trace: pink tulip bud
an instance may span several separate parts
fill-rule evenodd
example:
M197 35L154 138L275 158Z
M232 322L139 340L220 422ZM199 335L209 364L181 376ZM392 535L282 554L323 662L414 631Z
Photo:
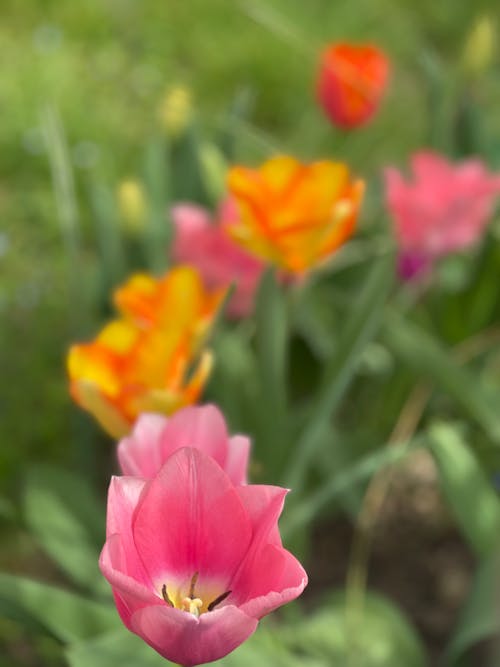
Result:
M241 435L229 436L223 415L215 405L200 406L183 408L169 418L158 414L144 414L140 415L130 435L119 442L117 450L119 463L123 474L150 479L158 473L163 464L174 452L183 447L193 447L199 449L214 459L226 473L235 485L246 484L248 460L250 448L250 439Z

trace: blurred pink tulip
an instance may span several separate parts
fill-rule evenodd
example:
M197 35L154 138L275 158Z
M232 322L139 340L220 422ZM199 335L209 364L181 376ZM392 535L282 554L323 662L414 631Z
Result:
M157 474L165 461L177 450L183 447L193 447L199 449L214 459L226 473L234 485L246 484L248 460L250 447L250 439L241 435L229 437L224 417L215 405L182 408L169 418L158 414L140 414L130 435L119 442L117 450L119 463L123 474L150 479Z
M253 257L236 245L225 231L225 227L237 219L237 211L232 199L227 199L220 207L217 221L211 220L209 213L202 207L187 203L179 203L172 208L171 213L175 229L175 236L172 248L172 256L176 262L194 265L200 272L208 289L225 286L235 281L236 287L227 309L228 315L234 318L244 317L253 310L255 292L264 267L263 263Z
M489 174L484 164L478 159L470 159L454 165L438 154L428 151L422 151L414 155L411 160L414 178L412 183L407 182L396 169L390 168L385 171L386 191L386 202L394 221L395 232L400 252L400 273L405 280L417 277L428 270L436 259L451 253L467 248L480 240L491 217L495 197L500 191L500 175Z
M138 635L164 657L186 667L217 660L233 650L254 632L261 617L298 596L307 584L307 575L298 561L282 547L277 524L287 490L277 487L258 485L235 486L214 459L198 449L182 448L173 453L153 479L147 481L134 477L113 477L108 496L107 539L100 558L100 569L111 585L119 614L127 628Z

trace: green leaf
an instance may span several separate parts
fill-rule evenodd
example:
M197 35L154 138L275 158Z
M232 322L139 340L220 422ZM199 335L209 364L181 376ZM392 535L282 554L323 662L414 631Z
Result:
M198 148L198 154L200 165L201 176L203 184L211 203L216 207L223 199L226 195L226 177L228 166L224 155L217 145L208 141L206 142L201 142Z
M0 611L7 616L27 622L35 622L50 632L62 642L69 642L89 637L116 628L120 621L114 606L96 602L48 584L0 572Z
M149 144L146 150L144 172L144 181L148 197L148 203L149 219L145 229L145 251L148 259L149 267L152 271L160 273L166 271L169 244L172 236L172 226L168 211L168 206L172 194L170 190L171 182L170 164L167 158L167 151L166 142L159 138L155 138Z
M69 647L66 652L67 658L71 667L110 667L116 665L122 667L163 667L172 663L164 659L137 636L129 632L123 626L123 629L85 642L80 642ZM254 635L234 651L222 659L211 664L217 665L221 667L267 667L299 667L303 666L303 661L291 653L282 641L279 627L271 630L261 624ZM308 667L329 667L326 662L314 659L308 662Z
M308 344L317 358L323 360L330 358L335 351L336 335L332 335L338 329L338 319L332 304L332 284L328 281L320 280L320 276L312 276L309 280L296 288L293 294L292 308L293 327Z
M24 512L27 525L47 553L73 581L88 589L102 593L109 593L109 587L100 573L98 566L99 553L104 541L105 507L95 497L91 489L83 479L67 471L47 465L40 465L31 469L27 474L24 498Z
M234 96L229 102L227 111L224 115L220 130L218 134L218 143L228 162L234 162L237 148L236 144L239 137L238 126L242 123L247 122L251 116L255 103L255 94L250 87L245 86L236 90Z
M239 0L238 4L242 11L250 18L263 27L271 32L273 36L282 39L288 47L302 51L306 57L310 57L311 53L310 48L310 44L308 38L299 33L296 27L290 21L286 13L281 13L267 3L254 0Z
M56 201L61 232L71 271L74 273L79 262L81 247L81 235L76 196L74 177L68 145L61 119L57 110L48 105L43 111L41 120L47 152L50 164L53 185Z
M309 657L327 660L329 665L352 665L356 667L423 667L428 664L421 641L412 627L397 607L381 596L371 593L366 596L364 608L357 619L349 618L346 614L344 594L335 594L330 604L306 618L288 639L290 644L305 654L304 664L309 664Z
M258 364L263 389L276 407L283 409L286 402L286 368L287 346L287 321L286 304L282 290L278 284L273 270L267 270L260 283L257 299L256 309Z
M221 667L264 667L303 667L304 663L302 657L294 655L294 651L287 646L284 640L284 632L287 626L279 626L273 625L271 618L269 622L262 623L253 636L233 652L224 658L213 663ZM329 667L329 663L319 658L313 658L307 662L307 667Z
M258 412L259 384L255 356L250 346L250 336L245 335L240 329L229 330L221 327L213 340L216 363L210 381L207 393L210 399L223 406L226 417L233 429L254 433L256 429L256 423L259 417Z
M384 307L392 283L393 263L385 257L378 261L365 279L364 287L342 328L335 351L326 366L322 383L307 425L299 439L296 450L290 458L291 463L284 477L284 483L297 491L303 486L308 462L328 435L331 418L356 371L361 352L369 341L374 337L384 316Z
M106 300L109 299L109 291L125 278L127 272L125 262L124 249L113 192L101 182L96 180L91 182L89 190L93 216L95 221L96 235L100 258L100 270L103 282L103 290Z
M257 297L256 312L257 333L256 338L259 381L261 427L258 435L260 439L259 448L265 467L277 474L281 469L288 442L286 430L288 329L286 304L282 290L278 284L274 271L270 269L262 276Z
M88 640L75 643L66 648L66 657L71 667L152 667L165 667L171 663L163 658L150 647L139 637L123 626L115 631Z
M500 635L500 610L498 596L498 574L500 570L500 552L497 551L481 563L477 571L467 600L463 608L455 631L446 652L447 664L454 666L464 665L461 659L474 644L489 638Z
M290 512L286 511L285 515L281 523L281 533L284 538L288 538L313 520L322 509L351 487L369 479L378 471L401 460L417 447L421 445L421 441L415 439L407 443L396 444L380 449L373 453L366 456L344 470L338 472L321 486L296 504Z
M482 427L495 444L500 445L500 416L493 397L467 369L459 367L439 342L412 322L403 319L393 311L385 319L384 337L389 347L400 360L421 377L432 380L434 384L446 393L473 419Z
M171 201L184 201L195 202L207 207L211 204L203 177L199 149L202 142L202 133L197 123L192 122L179 137L170 137L168 152L170 171Z
M443 423L436 423L430 428L431 449L439 468L441 482L445 496L464 534L478 555L483 556L489 554L498 543L500 536L500 501L472 451L464 441L458 429Z

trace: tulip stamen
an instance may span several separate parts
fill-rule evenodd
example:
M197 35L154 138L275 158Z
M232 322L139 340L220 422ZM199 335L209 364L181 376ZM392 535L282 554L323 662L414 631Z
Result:
M231 593L233 591L229 590L224 593L220 595L210 603L209 604L207 608L208 611L212 611L215 607L225 600Z
M199 573L200 572L196 571L193 576L191 580L188 597L191 599L195 599L195 587L198 579Z
M174 607L174 605L170 598L168 594L166 585L164 584L161 591L162 592L162 596L164 600L169 606Z

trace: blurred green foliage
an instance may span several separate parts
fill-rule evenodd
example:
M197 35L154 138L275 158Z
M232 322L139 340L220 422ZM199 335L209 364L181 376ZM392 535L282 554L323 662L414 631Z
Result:
M0 488L12 487L25 457L68 459L73 421L65 392L64 351L72 337L70 322L73 296L68 291L68 265L63 250L43 134L43 113L49 104L60 114L76 179L86 279L80 299L92 304L100 280L96 248L95 213L89 202L88 189L95 182L105 182L112 192L121 179L136 175L142 171L143 147L153 132L160 132L157 109L170 86L183 83L192 89L197 122L206 138L218 139L227 129L228 112L235 99L245 91L251 104L251 115L230 125L238 160L257 161L277 149L292 151L307 159L329 154L343 157L369 178L369 188L373 193L383 163L403 160L409 152L426 143L430 118L425 99L429 93L423 67L424 59L434 58L445 79L455 79L463 44L475 16L494 8L494 3L468 4L421 2L417 5L399 0L345 2L284 0L262 1L193 0L188 3L152 0L26 1L3 0L0 30L0 51L5 67L0 82L0 98L4 111L0 132L0 311L0 359L4 377L14 378L2 385L0 397L0 436L6 444L0 464ZM386 48L394 62L391 92L375 123L349 136L335 131L321 115L313 100L314 66L322 44L342 38L374 40ZM490 102L484 120L491 128L500 122L493 109L500 92L499 82L487 73L481 80L480 96ZM375 221L368 209L361 224L369 225Z

